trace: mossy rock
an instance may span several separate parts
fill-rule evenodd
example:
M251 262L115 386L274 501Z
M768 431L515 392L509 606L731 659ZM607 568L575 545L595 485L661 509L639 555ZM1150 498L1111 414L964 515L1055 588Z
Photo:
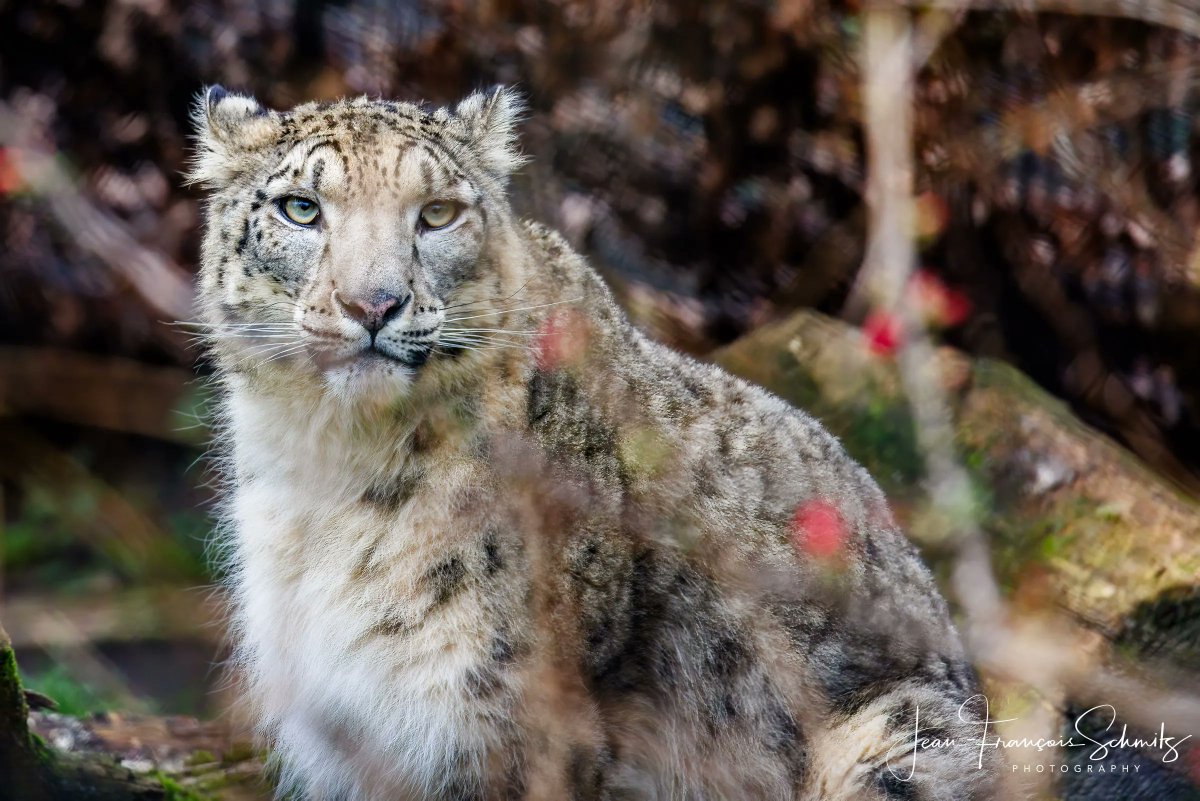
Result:
M990 537L998 581L1016 596L1029 591L1108 631L1116 631L1131 612L1175 587L1195 585L1200 574L1200 505L1107 437L1078 420L1066 406L1011 366L942 348L935 357L951 407L958 451L974 482L980 523ZM895 363L872 353L855 327L812 311L801 311L782 321L765 326L713 355L720 365L772 391L822 420L853 456L876 475L917 543L924 546L935 565L939 554L935 539L923 530L919 513L923 500L921 457Z
M85 801L201 801L211 797L191 790L175 777L161 773L139 774L122 766L115 757L96 753L65 754L54 750L28 728L29 712L14 653L6 633L0 627L0 786L5 792L3 798L15 801L59 801L66 799Z

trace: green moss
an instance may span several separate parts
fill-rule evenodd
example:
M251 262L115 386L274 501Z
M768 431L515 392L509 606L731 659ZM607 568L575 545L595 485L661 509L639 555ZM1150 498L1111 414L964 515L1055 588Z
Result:
M817 394L805 402L795 397L786 398L820 420L841 442L851 456L869 470L889 494L908 493L919 483L923 474L923 462L911 413L906 403L899 399L886 396L875 387L868 386L853 402L832 403ZM808 395L807 390L797 394Z
M186 761L186 765L190 767L198 765L204 765L214 763L218 761L216 755L209 751L205 750L198 750L191 755Z
M6 686L10 683L19 687L19 676L16 663L15 654L11 646L6 641L0 640L0 686Z
M82 716L111 709L116 699L103 695L88 685L76 679L65 667L56 664L43 672L26 675L25 682L27 686L51 698L57 703L59 712L75 716Z
M820 386L813 376L799 364L789 351L781 348L776 354L776 369L779 375L783 377L782 386L786 388L783 398L799 408L805 409L821 404L822 397Z
M223 756L223 762L226 764L233 764L253 759L256 755L254 748L250 743L243 741L236 741L227 748Z
M923 474L923 460L917 440L913 418L906 403L869 391L864 402L848 409L848 418L841 426L841 437L848 452L874 475L886 491L895 492L911 489L919 482Z
M14 652L5 635L0 628L0 787L12 789L17 797L46 798L53 796L54 786L51 781L54 756L42 740L30 734L27 723L28 710Z
M4 638L0 643L0 732L19 738L27 736L27 724L28 710L14 652L11 647Z
M198 793L184 786L170 776L160 771L156 771L151 775L161 784L165 794L164 801L209 801L209 797Z
M1028 515L992 516L985 521L985 528L991 537L993 565L1003 588L1011 590L1024 571L1034 564L1046 563L1064 556L1073 542L1082 536L1093 537L1092 529L1096 526L1112 526L1098 512L1100 507L1093 499L1074 498L1069 501L1056 504L1037 516Z

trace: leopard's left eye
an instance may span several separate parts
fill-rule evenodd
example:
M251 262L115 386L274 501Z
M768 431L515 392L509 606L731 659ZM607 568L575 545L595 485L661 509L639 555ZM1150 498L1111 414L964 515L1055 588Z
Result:
M420 213L420 217L425 226L431 229L443 228L455 220L459 215L460 207L452 201L434 201L424 206Z
M306 198L295 196L284 198L280 205L283 212L290 220L298 224L306 226L313 225L321 212L316 202Z

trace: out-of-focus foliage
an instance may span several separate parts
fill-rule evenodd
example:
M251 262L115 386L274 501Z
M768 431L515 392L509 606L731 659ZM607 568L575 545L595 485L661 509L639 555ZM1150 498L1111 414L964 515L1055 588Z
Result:
M67 668L60 664L55 664L41 673L26 672L23 678L26 685L34 688L55 702L56 710L63 714L81 716L104 711L113 706L116 699L104 695L95 688L75 678Z

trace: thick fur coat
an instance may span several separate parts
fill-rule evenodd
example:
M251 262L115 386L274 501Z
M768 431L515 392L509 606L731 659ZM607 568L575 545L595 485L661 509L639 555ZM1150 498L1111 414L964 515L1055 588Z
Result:
M514 132L521 105L508 90L474 95L452 110L360 99L273 111L214 87L197 104L198 151L191 178L210 190L201 277L203 322L222 388L221 451L228 484L224 532L238 668L264 737L279 758L285 783L311 799L970 799L988 795L993 757L980 754L976 680L929 573L895 525L878 486L816 421L761 389L649 341L630 325L595 272L554 232L513 218L504 188L520 162Z

